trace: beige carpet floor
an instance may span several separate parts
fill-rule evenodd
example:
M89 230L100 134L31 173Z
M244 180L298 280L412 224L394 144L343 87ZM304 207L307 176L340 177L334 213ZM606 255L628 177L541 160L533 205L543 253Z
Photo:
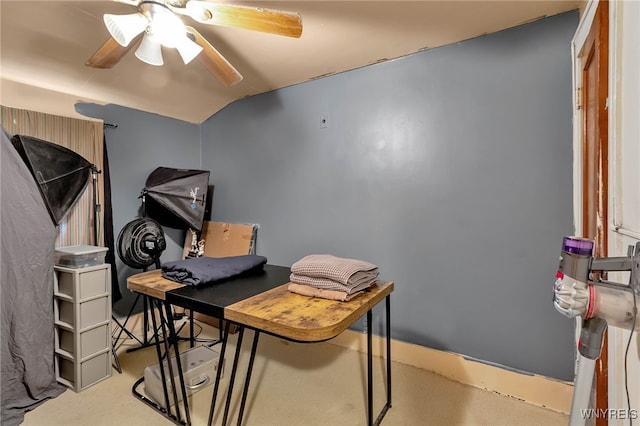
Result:
M328 342L312 344L293 343L261 334L243 424L270 426L330 426L366 424L366 358L363 354L336 346ZM399 425L415 426L428 425L566 425L569 419L566 415L534 406L525 402L461 384L411 366L392 362L392 406L381 424L386 426ZM131 352L125 350L136 346L133 340L121 340L117 350L122 368L122 375L113 368L111 377L79 393L69 390L26 414L24 426L73 426L126 425L139 426L168 425L172 423L133 396L131 389L135 381L142 376L145 366L157 363L154 347ZM208 386L190 397L192 425L206 425L213 386ZM384 360L374 357L374 417L385 401ZM235 424L240 401L240 386L244 376L238 375L231 407L231 424ZM252 332L246 332L239 371L244 371L251 346ZM217 329L198 322L199 337L203 342L218 335ZM230 367L237 338L236 333L229 339L227 363ZM222 410L220 395L214 425L222 424ZM225 368L221 386L223 392L227 386L231 368ZM220 345L212 348L219 351Z

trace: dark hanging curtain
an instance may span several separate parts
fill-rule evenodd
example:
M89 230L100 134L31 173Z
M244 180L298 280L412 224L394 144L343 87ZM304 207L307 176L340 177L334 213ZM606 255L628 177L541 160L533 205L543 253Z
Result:
M112 303L114 303L122 298L118 280L118 275L116 267L116 262L113 223L111 195L110 176L109 165L107 152L106 136L103 137L103 169L104 191L104 243L109 249L104 260L111 265L111 288Z

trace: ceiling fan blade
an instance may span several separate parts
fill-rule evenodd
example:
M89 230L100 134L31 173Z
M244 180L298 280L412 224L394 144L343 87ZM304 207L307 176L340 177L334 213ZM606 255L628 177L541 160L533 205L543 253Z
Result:
M89 67L103 69L109 69L116 65L140 39L141 35L140 35L135 38L125 47L119 44L115 39L110 37L84 64Z
M200 63L204 65L220 82L228 86L234 85L240 82L243 78L241 74L195 29L187 26L186 29L189 35L193 37L194 41L203 48L203 51L196 57Z
M183 10L173 9L175 11L189 16L200 23L252 30L297 38L302 35L302 20L299 14L290 12L253 7L215 3L197 0L189 0Z

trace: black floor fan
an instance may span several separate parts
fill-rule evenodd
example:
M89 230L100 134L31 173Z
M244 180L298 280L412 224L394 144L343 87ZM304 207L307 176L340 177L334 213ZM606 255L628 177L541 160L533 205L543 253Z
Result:
M150 218L145 217L132 220L123 227L118 236L116 244L117 253L121 260L129 267L146 272L150 266L154 265L157 270L161 267L160 256L166 248L166 242L161 224ZM143 322L144 332L142 342L125 327L140 297L138 293L127 315L123 324L116 322L120 328L116 341L120 338L123 332L140 343L140 347L130 348L128 352L144 348L151 345L147 335L148 327L148 316L151 308L148 302L147 296L143 296Z

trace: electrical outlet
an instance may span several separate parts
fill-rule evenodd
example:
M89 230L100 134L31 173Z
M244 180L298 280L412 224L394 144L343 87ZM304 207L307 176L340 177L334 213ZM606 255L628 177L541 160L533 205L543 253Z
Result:
M320 128L327 128L329 125L329 118L328 114L322 114L320 118Z

